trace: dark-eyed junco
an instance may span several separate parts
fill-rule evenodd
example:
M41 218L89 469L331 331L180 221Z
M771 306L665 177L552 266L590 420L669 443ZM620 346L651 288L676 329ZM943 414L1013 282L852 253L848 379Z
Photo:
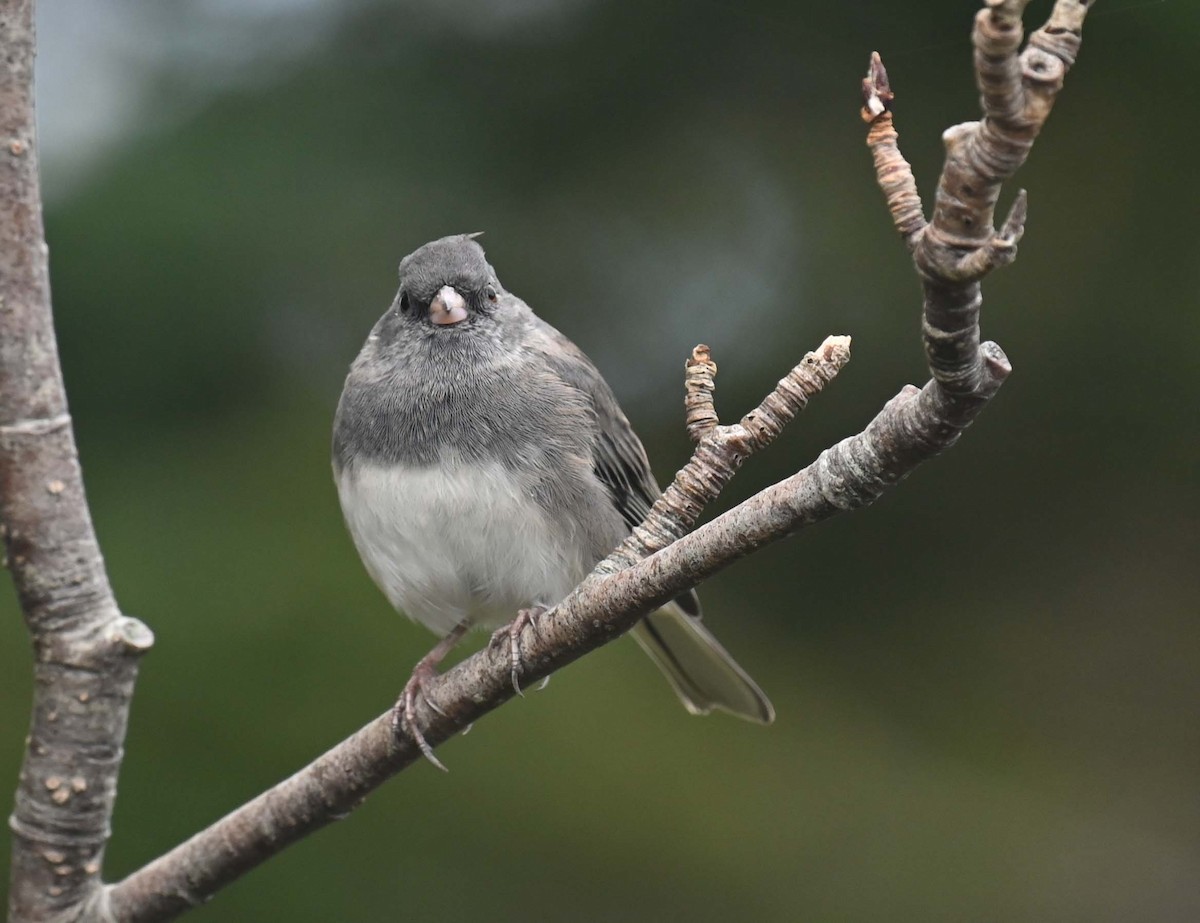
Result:
M430 242L401 260L399 294L371 331L347 378L334 421L333 468L344 517L367 570L394 606L444 638L417 667L403 697L407 718L422 684L469 627L500 627L523 610L554 606L643 519L660 493L642 446L601 374L581 350L502 286L473 235L457 235ZM762 724L774 720L773 707L758 686L701 624L696 593L688 592L639 623L632 633L665 674L689 711L700 715L717 708Z

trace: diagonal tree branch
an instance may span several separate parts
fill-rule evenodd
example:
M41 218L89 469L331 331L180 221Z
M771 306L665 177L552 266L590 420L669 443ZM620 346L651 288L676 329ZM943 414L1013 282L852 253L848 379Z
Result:
M522 633L523 679L538 681L628 631L645 615L750 550L730 532L720 531L727 546L715 552L721 539L708 525L646 558L642 552L660 537L683 533L725 484L739 463L735 455L767 446L792 416L849 360L849 340L831 336L818 351L809 354L777 386L759 408L734 427L712 427L643 525L644 538L633 537L602 562L575 592ZM292 776L111 888L100 918L139 923L171 919L299 839L354 810L373 789L423 756L405 722L395 722L389 711ZM437 746L515 696L508 645L489 645L431 683L418 708L419 727L430 746ZM692 361L707 361L707 347L698 347ZM711 399L713 365L707 374L707 392Z
M10 823L13 835L9 918L14 921L45 920L81 904L100 889L100 869L109 828L138 658L152 644L152 635L142 623L122 616L113 597L90 519L59 365L52 320L38 178L32 81L34 47L32 0L1 0L0 44L6 51L0 66L0 431L0 517L8 563L34 648L34 693L30 732Z
M118 614L88 519L54 350L32 143L31 0L0 0L5 47L16 49L0 79L0 99L9 153L0 178L0 205L6 216L0 271L0 505L15 579L38 656L33 730L15 813L13 920L159 921L173 918L309 833L347 814L381 783L421 757L408 729L387 712L286 780L117 884L101 889L97 881L137 657L152 641L145 626ZM1022 0L987 0L972 35L984 120L951 128L945 135L947 155L928 225L912 174L897 145L886 73L876 55L864 86L868 141L895 225L911 250L924 290L923 333L932 379L921 390L908 385L859 433L822 452L810 465L691 532L697 518L750 452L763 448L848 359L848 340L833 337L799 364L754 411L733 426L720 426L712 401L714 368L705 348L697 348L688 369L688 425L697 450L642 526L558 606L520 636L527 679L540 679L629 630L642 616L741 557L827 517L867 505L925 461L954 443L1012 371L1000 347L979 339L980 278L1012 259L1026 219L1023 194L998 234L992 224L1001 184L1023 163L1077 52L1088 0L1058 0L1049 21L1020 54ZM508 647L492 644L432 683L415 722L431 745L442 743L513 696Z
M924 286L923 331L932 378L922 390L908 385L858 434L825 451L809 466L687 535L698 513L732 475L751 415L742 421L743 432L730 441L712 409L712 365L705 349L694 352L687 374L688 427L699 447L642 526L560 605L521 637L527 679L538 680L629 629L643 615L748 553L834 514L867 505L925 461L954 443L1012 371L998 345L979 342L979 277L1011 259L1024 224L1025 200L1021 194L1000 234L991 231L992 210L1002 182L1022 163L1062 81L1046 82L1035 62L1044 45L1031 43L1017 68L1011 63L1020 39L1020 4L990 0L975 24L977 77L984 94L985 121L951 129L932 222L926 226L911 169L899 151L890 108L893 96L877 54L864 85L869 146L896 226L911 249ZM356 806L365 793L418 758L418 748L402 727L393 739L391 715L383 715L307 768L112 888L111 909L118 920L141 921L168 919L295 840ZM436 681L418 717L425 738L435 746L513 696L507 652L493 646L481 651ZM1047 26L1034 36L1076 36L1057 40L1066 66L1073 59L1086 2L1059 0ZM995 125L987 118L999 104L1021 117ZM722 438L726 454L702 458ZM773 394L786 402L783 381Z
M685 405L688 433L697 445L693 455L656 502L645 522L632 530L631 535L596 568L598 574L614 573L670 545L692 529L705 507L715 499L747 458L768 446L807 404L808 400L830 382L850 359L850 338L843 336L829 337L816 352L808 353L758 406L734 426L721 426L713 404L716 368L707 345L696 346L685 367Z

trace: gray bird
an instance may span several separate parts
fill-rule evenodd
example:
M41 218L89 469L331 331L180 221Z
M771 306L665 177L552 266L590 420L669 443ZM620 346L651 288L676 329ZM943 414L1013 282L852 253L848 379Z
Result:
M554 606L645 517L659 493L643 447L603 377L581 350L502 286L473 235L457 235L430 242L400 261L398 295L372 330L347 377L334 422L333 471L346 524L366 568L392 605L444 638L417 666L399 702L411 731L415 699L440 662L469 628L502 626L519 613ZM694 715L720 709L764 725L774 719L773 707L758 686L701 624L697 595L691 590L643 620L632 632Z

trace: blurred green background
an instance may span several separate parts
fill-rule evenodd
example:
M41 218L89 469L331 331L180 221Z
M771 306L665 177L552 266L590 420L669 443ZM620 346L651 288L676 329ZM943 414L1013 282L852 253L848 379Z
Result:
M859 429L905 382L923 383L917 282L876 190L857 109L868 52L879 49L893 77L903 146L931 200L945 127L976 115L967 38L975 4L725 2L205 0L44 0L39 79L48 232L62 356L96 523L120 602L158 634L138 689L107 870L120 877L292 771L387 707L432 637L391 612L362 570L341 523L327 462L330 421L346 367L395 290L398 258L430 238L477 229L503 282L594 357L620 396L664 480L686 457L680 368L693 343L709 342L721 367L719 407L733 419L829 332L854 335L854 362L773 449L746 466L720 508L803 466L824 446ZM1017 372L965 440L866 511L837 519L747 560L703 587L709 623L773 697L780 719L771 729L686 716L651 664L626 640L593 655L442 749L450 775L416 765L351 817L288 851L190 915L189 920L889 920L1190 921L1200 917L1200 761L1196 437L1200 272L1194 112L1200 8L1187 0L1104 2L1089 21L1081 60L1019 184L1030 188L1031 218L1019 261L985 286L985 334L1004 345ZM0 600L0 777L15 781L29 704L28 641L10 593Z

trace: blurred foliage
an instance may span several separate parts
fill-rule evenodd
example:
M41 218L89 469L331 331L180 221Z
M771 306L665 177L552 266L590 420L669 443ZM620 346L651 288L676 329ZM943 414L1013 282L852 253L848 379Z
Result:
M972 3L528 2L515 20L492 16L503 4L348 3L299 54L248 79L161 64L141 126L46 215L62 356L98 530L122 605L156 629L134 710L108 873L119 877L279 779L386 707L432 638L390 612L361 569L342 527L328 471L328 429L344 369L393 293L399 256L443 233L479 230L502 280L595 357L622 398L664 479L684 457L680 366L694 342L709 342L721 367L719 408L735 417L828 332L854 335L855 359L832 388L731 486L726 505L806 463L820 448L858 429L905 381L923 381L916 282L874 185L858 116L858 83L871 48L882 51L897 89L901 141L931 199L943 128L975 113L967 40ZM985 332L1005 345L1017 373L964 442L865 513L839 519L744 562L704 588L709 622L773 696L781 718L771 730L686 716L652 667L623 642L594 655L445 748L449 777L418 765L346 821L290 850L188 918L310 920L1196 920L1200 839L1195 434L1198 260L1195 122L1179 103L1197 80L1195 3L1100 4L1078 65L1020 183L1031 190L1031 222L1018 263L986 284ZM28 651L11 596L0 611L0 770L14 780L28 705ZM169 30L182 5L162 6L154 27Z

